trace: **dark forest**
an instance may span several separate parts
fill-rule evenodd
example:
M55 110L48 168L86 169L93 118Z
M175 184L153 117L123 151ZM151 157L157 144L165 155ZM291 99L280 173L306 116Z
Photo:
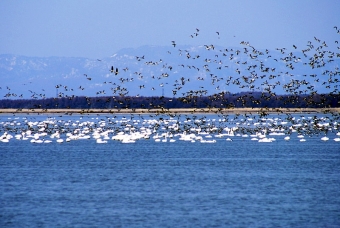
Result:
M8 108L23 109L110 109L155 109L162 108L166 109L177 108L261 108L329 108L340 107L340 94L324 94L302 95L278 95L269 93L253 92L244 92L235 94L225 93L220 93L209 96L197 96L190 94L184 97L170 98L172 97L152 97L112 96L93 97L77 96L73 96L56 98L34 99L4 99L0 100L0 108L4 109Z

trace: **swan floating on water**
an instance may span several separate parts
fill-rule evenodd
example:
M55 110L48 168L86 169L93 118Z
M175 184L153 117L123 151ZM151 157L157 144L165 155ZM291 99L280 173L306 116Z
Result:
M216 140L200 140L201 143L216 143Z
M257 141L259 142L272 142L276 140L273 138L262 138Z
M109 121L96 117L90 118L93 120L83 121L81 116L80 120L59 120L51 119L40 121L28 121L26 117L20 126L17 119L15 124L8 121L0 122L0 130L5 132L0 135L0 142L9 143L13 137L16 140L29 140L33 143L51 143L55 142L59 143L88 139L94 140L99 144L108 143L112 140L116 140L122 143L134 143L139 140L148 139L153 138L155 142L170 142L174 143L178 140L187 142L216 143L229 141L233 141L231 137L242 137L243 141L249 140L261 142L272 142L279 139L290 140L293 134L302 142L307 141L303 138L306 131L297 131L297 128L306 126L306 124L301 124L296 120L297 123L290 126L278 128L274 126L269 126L264 123L238 123L233 127L227 126L218 127L211 121L217 121L224 123L219 120L209 119L205 121L198 120L185 122L189 125L194 123L195 125L181 131L181 121L174 119L146 119L140 120L123 118L118 119L107 117ZM320 139L325 142L330 140L330 132L337 136L333 141L340 142L340 133L338 129L327 123L321 123L317 125L323 130L327 125L328 129L328 134ZM260 121L270 121L280 123L278 118L273 119L264 119ZM204 127L197 125L204 122L208 123ZM239 126L252 126L246 129ZM320 121L328 121L326 117ZM276 138L269 138L272 134ZM253 118L248 121L254 121ZM251 128L256 125L256 128Z

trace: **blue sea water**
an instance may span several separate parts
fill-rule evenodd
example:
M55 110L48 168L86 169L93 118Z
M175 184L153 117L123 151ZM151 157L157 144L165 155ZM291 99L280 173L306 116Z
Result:
M276 141L269 143L260 143L245 137L233 137L233 142L228 142L223 138L216 138L216 143L208 144L187 142L178 140L174 143L156 143L151 139L138 141L132 144L125 144L111 140L106 144L97 144L95 140L78 140L67 143L35 144L20 140L0 144L0 227L7 227L340 227L340 143L333 140L325 141L320 140L321 135L306 136L306 142L300 142L296 135L288 141L283 140L283 136L275 136Z

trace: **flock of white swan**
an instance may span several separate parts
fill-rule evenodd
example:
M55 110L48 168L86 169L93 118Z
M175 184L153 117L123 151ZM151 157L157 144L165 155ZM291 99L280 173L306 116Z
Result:
M282 138L287 141L293 137L297 138L299 142L305 142L309 138L301 130L308 129L307 123L313 125L312 129L324 129L319 135L321 141L333 140L340 143L340 133L337 123L330 123L327 118L322 117L316 121L311 117L293 118L294 124L279 118L263 118L259 121L255 121L251 118L235 120L217 119L184 119L180 120L169 117L165 118L144 118L140 119L126 118L124 116L116 117L106 117L104 118L96 116L88 117L86 121L81 115L80 117L67 120L67 118L58 119L55 117L47 117L43 120L34 120L34 118L20 117L12 117L0 118L0 143L8 143L15 140L26 140L32 143L65 143L77 140L95 140L96 143L103 144L113 140L123 143L134 143L139 140L149 140L158 143L172 143L178 141L206 143L214 143L223 141L232 142L235 137L239 137L248 138L253 141L270 143ZM249 133L244 133L245 129L250 129Z

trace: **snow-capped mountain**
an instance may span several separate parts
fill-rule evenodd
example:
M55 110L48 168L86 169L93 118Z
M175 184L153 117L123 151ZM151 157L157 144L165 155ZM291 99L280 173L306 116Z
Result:
M137 48L129 48L123 49L109 57L100 59L57 57L30 57L5 54L0 56L0 97L5 98L35 98L73 96L116 96L120 95L131 96L158 96L209 95L222 92L263 91L269 91L281 94L297 91L301 93L316 92L321 93L337 91L339 73L340 55L336 53L305 50L298 52L291 52L285 49L269 50L258 50L246 44L241 48L233 48L217 47L212 45L192 46L144 46Z

